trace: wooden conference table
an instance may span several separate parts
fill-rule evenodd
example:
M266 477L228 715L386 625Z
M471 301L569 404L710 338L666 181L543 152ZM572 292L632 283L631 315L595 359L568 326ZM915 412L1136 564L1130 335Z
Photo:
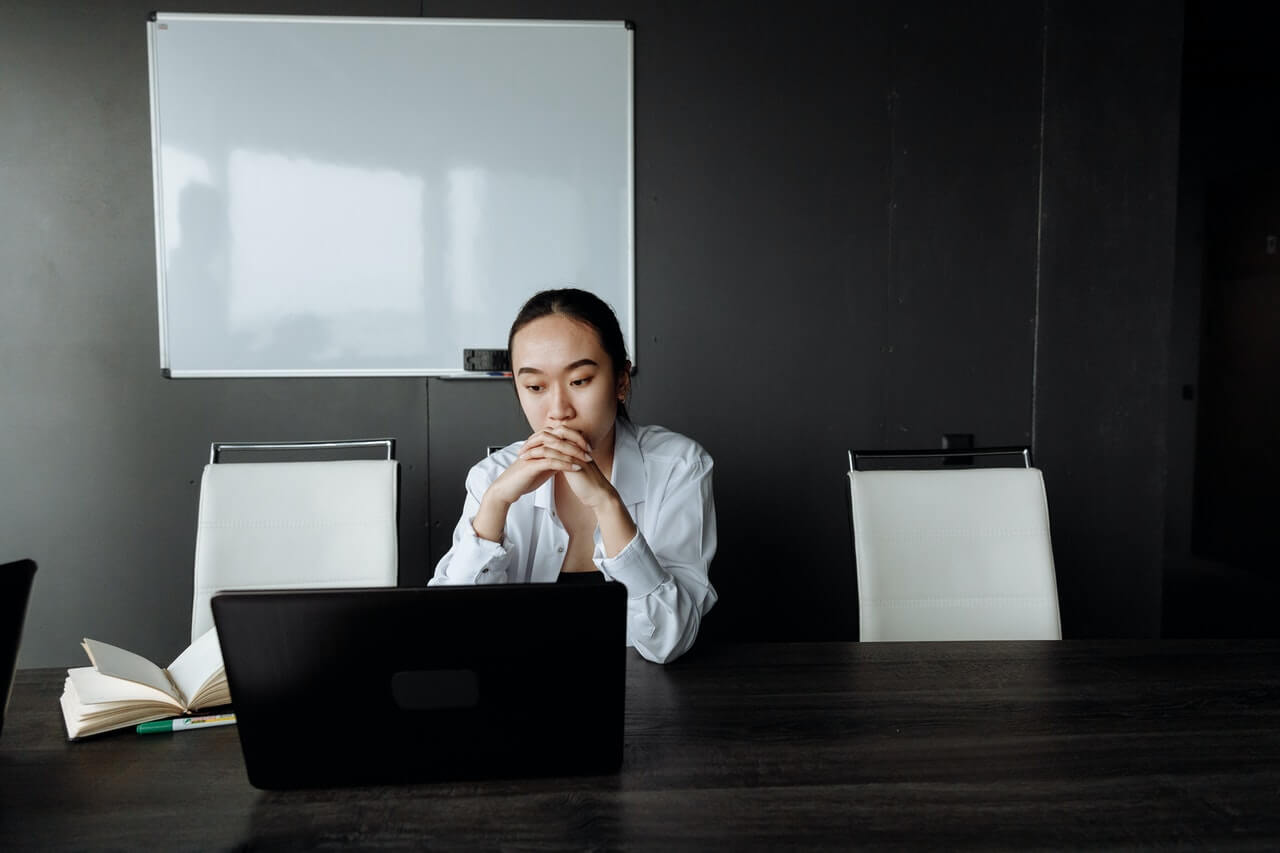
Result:
M1067 641L1059 643L784 644L706 646L665 668L629 659L625 764L618 775L270 793L256 790L246 781L235 727L169 735L110 734L72 744L65 741L57 705L63 670L20 671L0 745L0 849L456 848L587 849L968 848L1141 848L1280 849L1280 641Z

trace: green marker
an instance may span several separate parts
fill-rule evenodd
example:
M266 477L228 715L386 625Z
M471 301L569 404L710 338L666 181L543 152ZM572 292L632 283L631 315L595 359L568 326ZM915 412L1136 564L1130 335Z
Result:
M136 726L137 733L142 734L175 732L234 724L236 720L235 715L231 713L191 717L185 717L141 723Z

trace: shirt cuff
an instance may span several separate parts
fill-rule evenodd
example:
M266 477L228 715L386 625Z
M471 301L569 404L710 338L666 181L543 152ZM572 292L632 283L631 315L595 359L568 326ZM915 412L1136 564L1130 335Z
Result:
M505 580L504 562L506 561L512 543L504 537L504 541L500 543L485 539L472 532L471 535L463 538L446 572L450 581L463 584L481 584Z
M641 533L637 531L636 536L613 558L604 557L602 546L599 546L594 561L597 567L606 579L622 582L626 587L630 598L644 598L664 583L667 576Z

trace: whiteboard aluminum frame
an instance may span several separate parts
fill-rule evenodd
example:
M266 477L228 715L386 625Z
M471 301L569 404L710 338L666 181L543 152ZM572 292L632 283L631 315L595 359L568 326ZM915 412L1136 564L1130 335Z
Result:
M165 282L165 239L163 217L163 191L160 153L161 149L158 109L158 89L156 51L154 36L158 15L153 12L148 22L146 31L148 58L149 107L152 155L153 199L153 216L155 231L156 275L159 344L161 369L164 376L171 377L168 338L168 317Z
M635 183L634 42L634 24L629 20L592 20L489 18L454 18L370 16L269 15L206 13L152 12L148 17L146 30L153 186L159 351L162 376L169 378L273 378L296 377L436 377L450 379L500 378L491 373L453 369L355 368L337 369L172 369L166 290L165 241L160 118L158 112L159 97L155 31L161 24L172 21L201 21L289 23L301 20L320 24L417 25L448 26L544 26L623 27L626 31L626 94L625 113L628 144L626 150L627 192L631 202L626 211L626 229L627 315L623 331L629 344L632 374L636 371L638 362L638 342L636 315Z

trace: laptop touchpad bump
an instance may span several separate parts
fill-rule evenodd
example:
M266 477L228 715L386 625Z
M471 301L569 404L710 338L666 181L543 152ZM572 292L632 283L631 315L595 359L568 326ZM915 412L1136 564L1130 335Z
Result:
M394 673L391 679L392 694L399 708L406 710L434 710L476 707L479 701L478 682L475 671L466 669L433 669L401 671Z

